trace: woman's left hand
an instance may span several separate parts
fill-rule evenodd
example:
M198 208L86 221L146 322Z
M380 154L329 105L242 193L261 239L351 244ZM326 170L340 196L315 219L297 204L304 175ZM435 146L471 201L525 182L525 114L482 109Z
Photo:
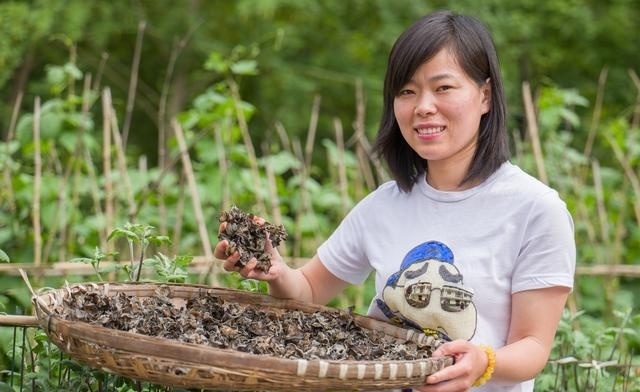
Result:
M464 340L458 340L446 343L441 346L433 353L432 357L439 357L445 355L452 355L455 359L455 363L431 375L426 378L426 385L412 388L416 391L425 392L457 392L468 391L476 380L481 377L488 365L488 359L486 354L483 349L468 341Z

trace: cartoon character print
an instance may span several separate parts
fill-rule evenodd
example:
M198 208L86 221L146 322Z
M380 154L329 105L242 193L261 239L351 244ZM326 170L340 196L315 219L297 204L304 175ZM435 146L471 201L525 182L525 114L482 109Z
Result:
M473 291L463 285L463 276L454 264L453 254L449 247L437 241L430 241L421 244L409 251L403 260L399 271L390 276L377 303L381 311L394 322L415 328L446 340L471 339L475 333L477 317L477 311L472 301Z

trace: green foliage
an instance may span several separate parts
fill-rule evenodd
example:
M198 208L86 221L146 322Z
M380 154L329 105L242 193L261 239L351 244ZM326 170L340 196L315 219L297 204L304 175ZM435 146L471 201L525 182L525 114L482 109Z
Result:
M547 369L536 381L536 391L580 392L587 391L611 391L615 390L640 391L640 384L635 374L640 356L629 354L628 344L637 345L640 341L640 315L632 316L630 310L623 312L615 312L618 325L608 326L601 320L590 317L583 312L572 315L566 310L560 323Z
M83 257L72 259L72 261L81 263L90 264L93 268L99 281L103 281L102 273L106 272L110 272L111 270L115 270L115 268L110 270L104 269L100 267L100 263L108 257L117 255L117 253L113 252L105 254L100 248L96 247L93 257Z

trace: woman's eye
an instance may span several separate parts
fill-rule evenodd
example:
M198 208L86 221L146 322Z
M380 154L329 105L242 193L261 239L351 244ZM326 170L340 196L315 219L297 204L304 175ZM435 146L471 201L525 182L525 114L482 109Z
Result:
M413 91L409 89L403 89L399 91L397 95L400 96L404 96L409 95L413 93Z
M448 90L452 88L452 86L446 85L442 85L444 86L439 86L437 89L437 91L444 91Z

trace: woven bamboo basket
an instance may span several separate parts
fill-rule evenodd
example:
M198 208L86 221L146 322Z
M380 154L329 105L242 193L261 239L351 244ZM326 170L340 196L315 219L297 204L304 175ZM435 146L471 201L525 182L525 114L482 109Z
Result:
M398 388L423 384L426 376L453 363L452 357L445 357L400 361L347 361L287 359L266 355L250 354L228 349L222 349L111 329L82 322L66 320L52 313L51 309L65 298L79 292L93 291L112 296L122 292L128 295L143 297L152 297L161 284L133 283L72 284L60 289L46 291L34 296L33 301L39 323L53 343L73 358L92 367L125 377L167 386L185 388L275 391L292 390L368 390ZM263 294L198 285L178 284L161 285L171 299L188 299L201 294L217 295L224 300L286 310L293 309L308 312L323 310L340 311L322 306L291 300L282 300ZM354 322L362 328L381 331L403 342L410 341L425 344L435 349L443 342L430 336L367 317L354 315Z

